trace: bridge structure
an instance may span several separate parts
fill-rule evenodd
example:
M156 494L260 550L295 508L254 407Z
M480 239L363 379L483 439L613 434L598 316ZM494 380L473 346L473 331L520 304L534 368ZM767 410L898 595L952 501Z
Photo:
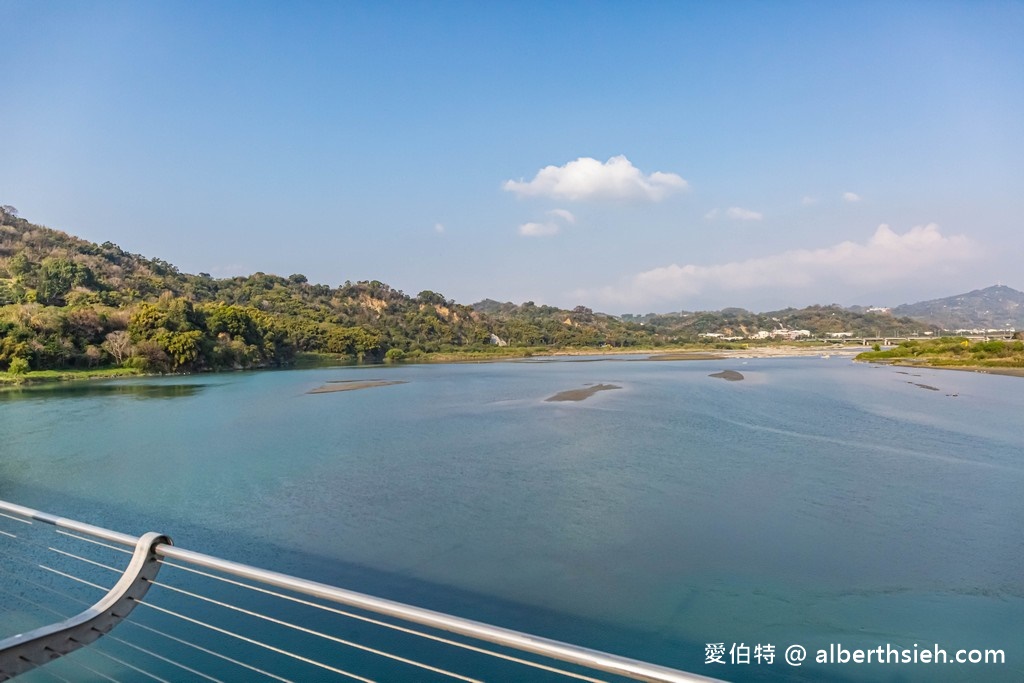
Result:
M694 683L716 679L418 607L181 548L165 535L153 532L137 537L0 500L0 681L16 677L20 681L333 681L551 681L560 680Z
M934 335L929 336L921 335L902 335L896 334L887 336L883 335L834 338L816 338L815 341L837 345L858 345L868 347L877 344L884 346L894 346L907 341L933 341L942 337ZM1014 332L1005 333L975 334L964 334L948 335L966 339L970 341L1012 340Z

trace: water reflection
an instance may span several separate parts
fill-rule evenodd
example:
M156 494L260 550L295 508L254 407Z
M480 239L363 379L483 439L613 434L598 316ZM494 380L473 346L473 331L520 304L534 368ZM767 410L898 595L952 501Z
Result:
M48 398L46 399L118 396L129 396L140 399L161 399L193 396L209 385L197 383L127 383L123 382L107 383L89 382L59 382L34 385L7 387L0 388L0 401Z

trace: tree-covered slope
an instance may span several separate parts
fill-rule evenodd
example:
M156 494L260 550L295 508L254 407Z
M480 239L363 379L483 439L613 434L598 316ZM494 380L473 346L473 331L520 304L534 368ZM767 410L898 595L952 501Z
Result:
M523 315L492 317L427 290L413 297L377 281L346 283L338 287L310 283L301 273L283 277L263 273L222 279L184 273L165 261L130 253L111 243L96 244L21 219L11 206L0 209L0 370L14 368L49 369L122 365L159 372L270 366L290 363L298 352L327 352L368 360L395 359L422 353L493 349L494 336L513 346L596 346L625 343L630 337L622 332L627 326L613 318L540 307L525 306Z

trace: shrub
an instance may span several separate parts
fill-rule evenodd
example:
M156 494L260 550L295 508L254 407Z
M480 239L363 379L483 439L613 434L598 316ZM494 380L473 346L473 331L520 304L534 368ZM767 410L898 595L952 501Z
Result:
M29 362L24 358L20 357L16 357L11 360L8 371L12 375L24 375L30 370Z

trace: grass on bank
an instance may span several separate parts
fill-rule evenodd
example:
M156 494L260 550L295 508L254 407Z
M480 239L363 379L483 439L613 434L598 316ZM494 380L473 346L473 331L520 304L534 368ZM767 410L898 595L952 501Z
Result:
M114 367L100 368L51 370L37 370L18 373L13 373L6 371L0 371L0 385L11 385L30 384L42 382L65 381L93 379L104 379L133 376L144 374L136 368Z
M895 347L884 350L878 349L859 354L855 360L888 363L902 365L924 365L937 367L992 368L1024 368L1024 340L1007 341L997 340L973 342L963 337L944 337L927 341L912 340L904 342Z

